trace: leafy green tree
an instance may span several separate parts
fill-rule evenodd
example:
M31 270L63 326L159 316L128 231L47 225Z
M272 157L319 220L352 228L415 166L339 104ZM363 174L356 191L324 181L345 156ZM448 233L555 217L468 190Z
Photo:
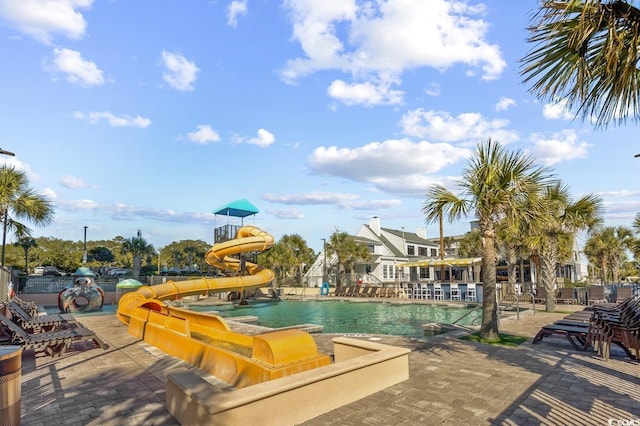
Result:
M623 121L630 116L637 122L640 106L640 74L637 69L640 43L640 10L623 0L544 0L529 29L530 33L529 42L535 46L523 59L522 75L526 84L531 84L530 91L539 98L554 101L565 101L569 109L576 107L584 120L595 118L597 127L605 126L612 121Z
M0 167L0 219L3 225L2 250L0 261L0 266L4 266L7 232L13 232L18 238L31 236L31 232L27 225L20 221L27 221L37 226L43 226L51 222L53 218L53 209L50 201L36 193L34 189L29 187L28 179L25 172L5 164Z
M97 246L88 250L89 263L93 261L98 262L102 264L106 264L114 261L115 257L114 253L108 248L103 246Z
M475 228L465 234L458 242L457 252L460 257L477 257L481 256L482 244L482 238L480 232L478 228Z
M281 238L272 248L258 255L258 263L273 270L277 278L281 279L297 277L296 282L301 282L301 277L300 275L303 271L300 265L310 265L313 261L315 257L313 250L309 248L305 240L299 234L292 234L288 235L284 234Z
M200 270L205 270L206 264L204 257L210 245L204 241L200 240L183 240L171 243L160 250L161 267L164 266L169 267L173 266L182 268L197 265Z
M336 287L342 287L341 273L348 271L352 274L358 261L369 261L370 255L366 245L358 242L350 235L345 232L341 232L337 229L330 237L326 245L327 256L336 256L337 260Z
M482 339L489 341L499 341L497 298L496 298L496 226L507 218L513 223L519 220L529 221L533 211L521 209L525 199L531 198L531 204L535 203L535 194L539 193L551 177L548 169L536 166L532 158L519 151L509 152L502 145L489 139L486 143L479 143L475 153L470 159L461 179L458 183L461 191L460 197L439 184L428 188L423 209L427 223L436 222L441 214L451 222L472 215L478 220L482 243L483 311L480 333Z

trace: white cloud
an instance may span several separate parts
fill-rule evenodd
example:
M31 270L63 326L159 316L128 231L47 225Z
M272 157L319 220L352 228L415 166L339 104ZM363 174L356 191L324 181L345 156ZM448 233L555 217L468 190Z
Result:
M256 145L260 147L267 147L275 142L275 136L267 130L263 129L258 129L256 138L250 138L245 141L246 143Z
M54 57L52 61L45 61L44 66L45 70L52 72L59 72L65 74L68 81L72 83L87 87L91 86L102 85L105 81L103 75L103 71L99 69L95 63L84 59L80 53L76 51L64 48L62 49L54 48Z
M432 83L428 85L428 87L424 90L427 95L435 97L440 95L440 91L441 89L439 84L435 83Z
M227 23L229 26L236 27L237 25L237 20L238 16L246 15L247 11L247 0L234 0L229 4L227 18Z
M426 176L437 172L448 166L465 159L471 155L471 151L443 143L432 144L424 141L415 143L403 138L402 140L390 140L380 143L372 143L356 148L320 147L315 149L309 157L308 162L310 168L313 173L344 178L355 181L372 183L377 189L390 192L416 195L416 191L423 193L426 188L435 179Z
M543 108L543 115L546 119L553 120L561 119L566 120L570 120L574 118L574 114L568 109L566 100L561 100L560 102L554 103L545 104Z
M89 211L95 210L100 208L100 204L92 200L83 199L81 200L76 200L62 201L56 202L56 208L68 211L76 211L80 210Z
M132 117L127 115L117 116L108 111L84 113L79 111L73 113L74 118L78 119L85 120L92 124L96 124L102 120L106 120L111 127L127 127L146 128L151 124L151 120L140 116Z
M318 192L312 192L301 194L289 194L277 195L268 193L261 197L267 201L290 205L332 205L344 210L378 210L395 207L402 203L398 200L394 199L384 200L362 200L359 195L346 193Z
M382 2L357 2L353 0L312 1L304 0L287 0L283 3L288 10L293 27L293 38L298 41L305 55L288 61L280 73L283 80L292 83L309 74L323 70L338 70L350 74L355 81L349 85L359 86L371 81L376 82L375 86L398 84L403 73L407 70L426 67L442 70L458 65L480 70L483 79L493 79L499 76L507 65L498 46L487 41L488 24L480 17L484 14L484 6L444 0L419 1L393 0ZM381 101L389 101L382 96Z
M75 189L83 188L87 188L89 185L81 179L73 176L68 175L64 175L60 180L60 184L65 187Z
M342 102L348 105L361 104L367 106L387 104L398 104L402 102L404 92L397 90L392 90L388 84L382 84L376 85L371 82L349 84L341 80L336 80L332 82L327 91L329 96Z
M187 137L190 141L198 143L203 145L208 143L220 141L220 137L218 133L208 125L198 125L196 131L188 133Z
M435 140L449 142L471 141L476 142L490 137L505 145L519 139L517 133L506 128L509 124L509 120L487 120L479 113L462 113L455 117L444 111L425 111L421 108L407 112L401 119L402 130L404 134L416 137L425 137Z
M304 215L301 211L296 208L290 208L292 209L276 210L269 210L268 212L274 216L279 219L304 219Z
M512 99L507 97L501 97L495 107L496 111L505 111L511 107L516 105L516 101Z
M57 199L58 198L57 194L53 189L49 188L46 188L40 192L46 198L53 201Z
M531 148L531 154L546 165L553 165L562 161L567 161L579 158L586 158L588 149L591 145L583 141L579 141L576 131L568 129L554 134L547 138L540 134L534 134L530 137L533 143L533 148Z
M0 19L4 20L11 27L45 44L50 44L55 34L61 34L71 39L79 39L84 35L86 28L86 23L83 16L78 10L90 8L94 0L0 0Z
M194 63L187 60L182 54L163 51L162 54L163 61L166 68L165 72L163 74L163 79L173 88L180 91L193 91L197 73L201 70Z

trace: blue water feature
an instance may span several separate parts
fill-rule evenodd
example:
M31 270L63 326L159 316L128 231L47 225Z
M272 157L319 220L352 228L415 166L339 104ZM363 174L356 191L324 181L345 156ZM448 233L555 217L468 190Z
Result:
M259 317L259 325L275 328L300 324L313 324L322 325L324 333L380 334L395 335L417 338L425 337L422 325L428 323L455 323L461 325L478 324L482 311L473 308L451 307L423 304L398 304L367 302L354 303L347 301L281 301L276 303L260 303L240 308L208 307L191 307L195 310L217 310L222 317L228 317L251 315Z

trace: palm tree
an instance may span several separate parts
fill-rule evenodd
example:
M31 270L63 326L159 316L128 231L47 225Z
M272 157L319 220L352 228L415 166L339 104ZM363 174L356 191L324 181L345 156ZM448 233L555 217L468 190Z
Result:
M593 194L587 194L575 201L571 199L568 186L559 181L546 186L540 196L540 200L545 209L536 210L536 216L529 230L528 243L531 249L536 250L541 264L541 280L548 296L546 300L546 311L555 311L555 298L550 296L555 292L557 264L564 258L570 257L576 232L585 230L591 231L601 226L603 209L601 198Z
M25 274L29 274L28 261L28 253L30 249L37 246L36 240L32 237L29 236L25 237L21 237L18 241L14 243L15 246L19 246L24 250L25 268Z
M538 193L550 178L548 169L536 166L531 158L524 155L521 151L509 152L500 144L489 139L486 143L479 143L475 154L469 161L458 184L462 192L460 197L440 185L434 185L427 190L426 199L423 209L427 223L435 222L442 213L451 222L473 214L478 221L482 242L483 313L480 334L482 339L489 341L499 341L499 337L496 292L496 225L508 218L512 222L519 220L528 220L533 211L519 208L530 195Z
M523 59L522 74L525 84L531 84L530 91L539 98L566 102L568 109L575 108L584 120L595 118L596 127L602 127L613 121L624 122L629 115L637 122L640 109L640 75L637 68L640 43L640 10L624 0L544 0L529 29L530 33L529 40L535 46Z
M358 260L368 261L370 256L366 245L359 243L350 235L345 232L341 232L336 230L330 237L326 247L326 251L329 256L335 255L337 259L336 282L336 288L342 287L341 272L349 270L351 274Z
M153 245L147 243L145 239L144 239L139 232L137 237L132 237L123 241L121 249L122 254L132 254L132 274L134 278L138 279L140 276L142 258L148 255L156 253Z
M28 186L28 179L25 172L5 164L0 167L0 219L3 225L2 251L0 261L0 266L4 266L5 252L7 231L12 232L19 238L30 236L30 229L19 221L26 220L37 226L43 226L51 222L53 218L53 209L50 201L36 193L34 189Z
M627 249L631 249L635 241L631 229L623 226L617 227L605 227L592 234L587 241L585 245L584 251L590 261L600 267L602 276L602 282L605 283L610 279L614 282L619 282L619 273L627 259L626 255Z

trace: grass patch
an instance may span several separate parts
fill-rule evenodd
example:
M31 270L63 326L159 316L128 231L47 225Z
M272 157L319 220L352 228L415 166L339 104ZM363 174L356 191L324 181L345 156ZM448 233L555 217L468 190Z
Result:
M500 340L496 342L485 341L480 338L480 333L475 333L462 337L460 339L470 341L481 343L485 343L504 346L511 347L515 347L527 341L530 338L521 336L505 334L499 333Z

